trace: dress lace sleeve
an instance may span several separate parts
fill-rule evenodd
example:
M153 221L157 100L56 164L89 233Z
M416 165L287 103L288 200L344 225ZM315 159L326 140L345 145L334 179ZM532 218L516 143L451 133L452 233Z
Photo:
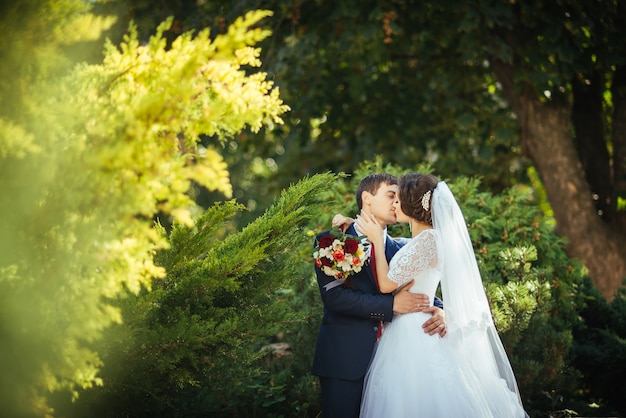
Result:
M399 287L417 277L420 273L429 269L439 269L439 260L436 235L435 230L429 229L422 232L405 245L393 258L390 263L390 267L388 277L393 282L398 283Z

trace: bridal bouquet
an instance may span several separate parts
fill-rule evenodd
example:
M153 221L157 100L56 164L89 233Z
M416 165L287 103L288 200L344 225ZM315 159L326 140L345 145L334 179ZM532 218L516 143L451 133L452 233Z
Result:
M351 235L337 232L333 229L328 233L320 237L313 255L316 266L320 268L325 274L339 280L348 278L351 274L360 272L367 257L364 246L358 238Z

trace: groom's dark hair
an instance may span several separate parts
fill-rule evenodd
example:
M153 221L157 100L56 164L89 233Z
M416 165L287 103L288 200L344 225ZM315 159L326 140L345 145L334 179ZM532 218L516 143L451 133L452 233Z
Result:
M381 184L385 183L391 185L398 185L398 178L392 174L384 173L374 173L367 176L361 180L357 188L356 195L357 204L359 211L362 209L362 194L365 190L373 195L376 194Z

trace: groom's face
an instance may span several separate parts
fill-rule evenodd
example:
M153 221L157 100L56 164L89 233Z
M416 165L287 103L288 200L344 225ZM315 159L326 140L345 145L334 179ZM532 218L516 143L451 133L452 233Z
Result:
M368 195L364 197L364 209L375 216L378 220L378 221L387 225L396 223L396 215L394 205L396 197L398 186L386 183L382 183L375 194L364 192Z

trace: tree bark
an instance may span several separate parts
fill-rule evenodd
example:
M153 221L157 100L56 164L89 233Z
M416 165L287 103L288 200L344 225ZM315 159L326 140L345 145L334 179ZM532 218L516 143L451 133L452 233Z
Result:
M545 101L541 101L532 87L526 84L516 84L512 66L497 61L492 63L492 67L514 112L517 116L522 130L522 149L533 162L541 177L557 223L557 233L569 239L566 249L571 257L580 258L588 269L591 279L602 294L610 301L626 276L626 248L624 235L611 229L609 225L604 223L598 215L594 205L590 188L585 179L585 174L571 135L572 117L571 105L560 98Z

